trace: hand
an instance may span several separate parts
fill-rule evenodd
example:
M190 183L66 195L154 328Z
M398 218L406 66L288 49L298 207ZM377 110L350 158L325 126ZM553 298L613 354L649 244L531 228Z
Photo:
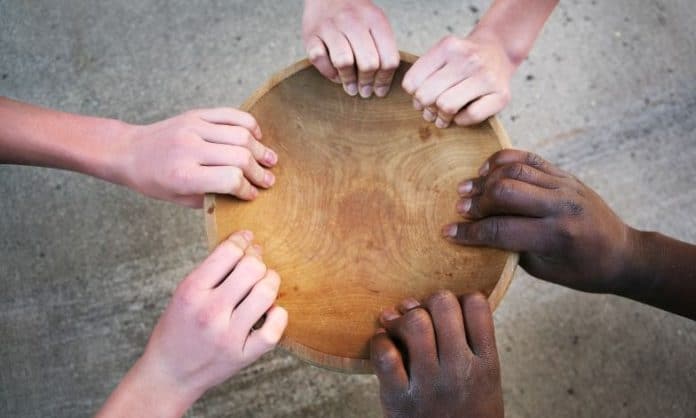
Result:
M457 204L457 209L469 222L445 226L443 233L459 244L489 246L521 253L520 265L533 276L582 291L617 293L630 260L637 232L626 225L595 192L571 175L531 153L517 150L502 150L492 155L482 166L479 177L462 182L458 187L462 198Z
M429 297L422 306L415 299L406 299L399 307L400 312L384 310L381 320L386 330L381 330L371 339L371 360L380 383L380 396L385 417L503 417L503 403L500 371L491 312L486 298L479 293L461 297L461 305L451 292L442 291Z
M282 308L273 305L281 282L277 273L266 268L257 249L250 244L252 237L249 231L233 234L228 240L220 244L210 256L179 285L169 305L155 327L141 361L141 368L147 372L153 385L152 390L171 390L185 393L183 397L196 399L208 389L221 383L275 347L287 325L287 312ZM266 314L265 322L258 330L252 327ZM156 382L163 382L159 388Z
M122 168L125 184L148 196L192 207L202 207L204 193L230 194L245 200L254 199L258 193L257 187L268 188L274 184L275 178L271 172L263 167L273 167L277 162L277 154L259 142L262 135L255 119L250 114L231 108L216 108L190 111L178 116L146 126L133 126L127 136Z
M391 27L384 13L371 0L306 0L303 18L303 40L309 59L319 72L331 81L343 84L343 88L349 95L354 96L359 93L362 98L371 97L373 91L378 98L386 96L390 88L395 71L400 62L399 54Z
M423 112L423 118L429 122L434 122L438 128L447 128L453 120L458 125L470 125L479 123L503 109L510 100L510 79L517 66L507 54L504 45L496 36L485 32L474 32L465 39L449 36L445 37L416 62L405 75L402 84L404 90L413 96L413 104L415 109Z

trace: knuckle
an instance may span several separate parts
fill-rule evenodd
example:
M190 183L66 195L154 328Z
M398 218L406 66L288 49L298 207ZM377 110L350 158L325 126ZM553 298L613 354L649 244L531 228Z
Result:
M243 131L239 139L239 145L246 147L250 146L253 143L254 139L251 133L248 129L243 129Z
M511 179L518 180L522 180L527 178L527 170L525 165L518 162L507 165L503 170L503 174L507 177Z
M441 40L441 44L445 47L448 52L461 52L462 48L462 44L460 39L453 35L447 35Z
M530 152L526 154L526 159L525 157L526 164L536 168L542 167L543 166L545 162L542 157L534 153Z
M263 344L267 349L269 349L276 345L280 340L282 334L273 330L266 329L260 333L260 337Z
M391 370L398 364L399 360L399 353L394 349L383 349L379 350L373 355L372 360L377 369L384 370Z
M579 235L578 229L573 222L567 219L562 219L556 223L556 233L559 238L563 244L571 244L576 241Z
M483 60L479 53L473 52L469 52L464 55L466 55L468 64L474 71L481 70L483 67ZM480 76L485 77L490 77L490 72L486 71Z
M354 59L353 55L347 52L342 52L336 54L332 61L335 67L343 69L344 68L352 67L354 64Z
M258 283L255 287L257 296L259 300L264 301L271 301L275 300L277 293L277 287L272 283L266 280L265 280Z
M315 64L319 61L325 58L327 54L323 46L319 46L318 45L310 47L307 52L308 58L313 64Z
M445 289L441 289L436 292L430 296L426 302L426 306L433 307L448 307L456 303L456 298L454 294L450 291Z
M219 245L222 249L223 256L221 257L223 262L227 262L231 259L236 259L240 258L243 254L243 250L235 243L229 240L226 240Z
M405 328L409 331L414 333L421 334L427 331L430 326L430 316L426 310L421 308L417 308L410 311L404 316L405 322Z
M232 170L232 175L229 180L230 182L230 193L237 193L242 191L244 184L242 177L242 173L240 169Z
M501 221L497 218L493 217L494 218L489 218L484 222L479 223L475 231L476 238L479 242L490 243L497 242L500 232L501 225Z
M457 113L459 109L459 105L453 100L445 98L443 100L442 96L437 100L436 104L439 110L448 115L453 115Z
M511 99L511 93L509 87L505 87L500 93L501 107L503 107L509 103Z
M379 70L379 57L375 55L367 58L362 62L360 66L360 70L364 72L375 72L378 68Z
M266 266L261 260L256 257L246 255L242 261L249 274L257 276L262 276L266 271Z
M243 168L247 168L251 167L252 164L254 159L252 154L251 151L245 148L241 148L238 152L238 156L240 163L240 167Z
M181 283L177 288L175 292L174 297L175 304L179 306L184 309L189 309L196 305L196 294L195 289L187 280Z
M477 107L472 107L474 108L468 108L467 111L470 120L475 123L479 123L486 119L489 115L483 110Z
M514 187L510 180L506 179L498 179L493 181L493 183L486 189L490 192L490 196L494 201L501 202L509 200L511 196L514 192Z
M426 95L425 91L421 89L418 89L413 96L416 100L422 104L422 105L427 106L431 104Z
M173 167L170 174L170 178L177 188L182 194L188 194L192 191L191 187L193 180L193 174L190 168L178 165Z
M466 296L464 302L468 310L472 310L477 312L490 313L490 309L487 298L481 292L476 292Z
M400 63L400 58L397 52L396 54L390 55L381 61L381 69L389 71L397 69Z
M183 112L181 116L184 121L191 122L199 122L201 119L201 110L197 109L194 109Z

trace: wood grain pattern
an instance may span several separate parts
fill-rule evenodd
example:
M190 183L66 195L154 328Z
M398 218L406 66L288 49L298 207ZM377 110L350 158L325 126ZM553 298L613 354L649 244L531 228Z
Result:
M278 303L289 311L290 321L281 345L309 362L333 369L354 372L370 372L368 345L381 309L394 305L407 296L422 298L443 287L459 294L476 290L486 293L493 308L498 305L509 285L517 262L517 255L491 249L459 247L448 242L440 236L441 225L459 219L454 208L457 199L456 186L460 180L474 176L478 167L492 152L510 145L500 121L494 118L474 127L452 127L442 130L422 120L419 112L413 110L410 97L399 87L402 76L416 57L402 53L402 64L397 73L391 93L384 99L363 99L346 95L340 86L327 81L304 59L275 76L241 107L254 115L264 131L263 141L279 153L279 164L274 169L278 183L252 202L243 202L225 195L207 195L204 214L211 249L235 230L251 228L264 248L265 262L280 273L282 280Z

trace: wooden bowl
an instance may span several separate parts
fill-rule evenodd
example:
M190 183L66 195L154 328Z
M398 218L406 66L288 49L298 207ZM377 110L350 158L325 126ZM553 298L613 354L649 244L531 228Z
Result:
M383 308L395 305L407 296L422 298L441 288L449 289L458 294L479 290L488 295L492 309L497 306L511 281L518 256L498 250L453 245L441 236L441 226L460 219L455 210L458 181L475 176L478 168L490 154L510 144L500 122L494 117L477 126L440 129L422 119L420 112L413 110L411 97L400 88L402 77L416 57L402 52L402 63L396 74L392 90L385 99L349 97L340 86L325 79L304 59L274 76L241 107L255 116L263 130L263 142L279 153L279 163L273 170L277 178L276 185L248 203L224 195L208 195L204 206L210 249L236 230L249 229L255 232L256 240L264 246L264 261L281 275L282 283L277 303L289 311L289 323L281 345L304 360L331 369L352 372L369 372L369 339L378 325L378 315Z

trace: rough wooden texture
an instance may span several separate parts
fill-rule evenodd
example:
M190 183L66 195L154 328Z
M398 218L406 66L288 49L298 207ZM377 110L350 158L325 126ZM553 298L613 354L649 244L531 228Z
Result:
M509 143L502 126L495 118L470 128L457 127L441 130L426 122L412 108L411 97L401 89L393 89L388 98L367 100L346 95L340 86L325 80L305 59L274 76L242 106L255 116L264 130L264 142L279 153L279 165L273 169L278 179L276 186L262 193L254 202L246 202L227 196L207 196L205 215L211 249L235 230L251 229L265 249L265 260L283 279L277 303L288 309L290 319L282 345L303 359L328 368L356 372L369 372L369 340L378 325L379 312L408 296L423 298L439 289L450 289L458 294L479 290L491 295L490 305L497 306L510 283L517 256L497 250L452 245L440 235L442 225L459 219L454 209L457 182L474 175L487 156ZM402 53L402 64L394 77L397 86L415 57Z

